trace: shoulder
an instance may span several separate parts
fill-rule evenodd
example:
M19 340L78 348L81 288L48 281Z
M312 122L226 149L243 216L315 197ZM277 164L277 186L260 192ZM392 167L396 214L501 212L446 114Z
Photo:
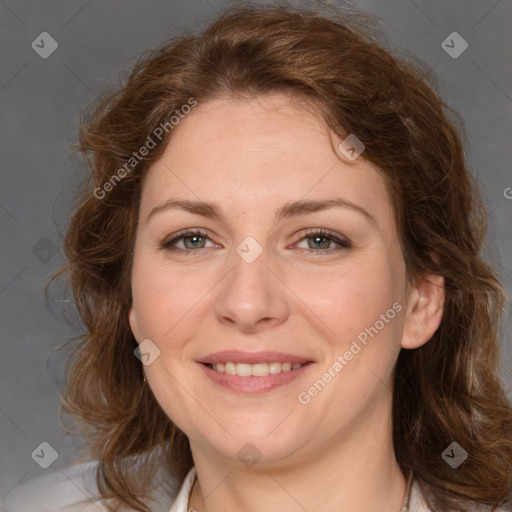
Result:
M63 470L54 472L21 485L11 490L1 503L0 507L1 512L41 512L63 510L68 510L72 512L80 510L84 512L95 511L104 511L108 510L98 501L98 493L95 478L96 463L88 462L76 466L72 466Z
M54 472L16 487L0 502L0 512L108 512L107 508L99 494L96 481L97 461L91 461ZM153 512L168 512L170 507L174 500L175 493L167 487L156 489L151 496L150 506Z
M429 508L428 508L421 493L420 489L416 481L414 481L411 491L410 504L409 508L409 512L434 512ZM491 508L486 506L479 505L473 504L469 504L467 510L469 512L491 512ZM494 510L493 512L512 512L512 509L504 508L501 507Z

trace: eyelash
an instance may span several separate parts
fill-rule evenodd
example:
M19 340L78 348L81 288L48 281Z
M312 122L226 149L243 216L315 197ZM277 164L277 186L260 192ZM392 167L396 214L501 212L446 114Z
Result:
M317 238L315 237L325 238L339 245L338 249L324 249L322 250L306 249L301 250L309 250L319 255L324 255L352 248L352 244L347 238L339 238L327 231L322 229L318 229L307 231L298 242L308 238ZM209 237L207 233L199 229L189 230L179 233L171 239L163 242L162 245L162 249L172 252L179 252L187 254L198 251L202 249L208 249L205 247L194 249L183 249L174 247L174 244L183 239L194 236L199 236L209 240Z

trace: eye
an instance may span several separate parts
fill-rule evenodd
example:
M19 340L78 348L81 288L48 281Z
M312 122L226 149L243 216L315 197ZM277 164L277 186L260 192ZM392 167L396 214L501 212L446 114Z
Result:
M320 229L322 230L314 230L307 232L300 242L306 240L308 245L307 249L314 249L313 252L317 254L327 254L351 248L352 244L349 240L343 237L339 237L332 234L327 231ZM333 243L339 247L329 249L329 247Z
M308 240L308 249L317 254L328 254L353 247L351 243L347 238L336 236L324 230L313 230L306 233L300 241ZM210 241L207 233L201 230L189 230L178 233L172 238L162 243L162 248L169 251L178 252L190 253L196 250L209 248L205 244ZM328 248L332 243L336 244L338 248ZM181 242L183 247L177 246Z
M183 252L188 252L197 249L201 249L205 248L205 241L209 239L206 232L199 230L189 230L177 234L174 238L166 241L162 244L162 248L170 251ZM176 244L183 241L184 247L177 247Z

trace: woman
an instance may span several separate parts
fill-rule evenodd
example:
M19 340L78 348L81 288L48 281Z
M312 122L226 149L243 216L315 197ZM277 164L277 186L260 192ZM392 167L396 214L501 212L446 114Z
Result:
M381 511L503 511L509 506L512 486L512 409L498 378L499 321L505 296L493 269L479 258L485 231L485 212L464 159L462 143L445 105L420 68L392 56L362 29L365 20L289 7L246 7L230 8L201 33L172 40L139 61L124 86L101 101L81 125L80 147L91 165L90 182L72 218L65 244L68 264L60 273L69 277L86 332L72 357L63 404L90 436L90 462L73 469L62 482L53 475L31 486L46 490L54 510L168 510L172 512L236 510Z

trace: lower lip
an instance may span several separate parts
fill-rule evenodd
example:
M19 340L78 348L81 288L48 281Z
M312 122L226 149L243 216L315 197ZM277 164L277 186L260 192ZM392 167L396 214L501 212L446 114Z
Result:
M235 392L249 394L265 393L284 385L299 377L311 367L314 363L308 363L297 369L283 372L274 375L270 374L266 376L248 376L246 377L228 374L224 372L218 372L199 362L200 366L205 373L212 381L221 386Z

